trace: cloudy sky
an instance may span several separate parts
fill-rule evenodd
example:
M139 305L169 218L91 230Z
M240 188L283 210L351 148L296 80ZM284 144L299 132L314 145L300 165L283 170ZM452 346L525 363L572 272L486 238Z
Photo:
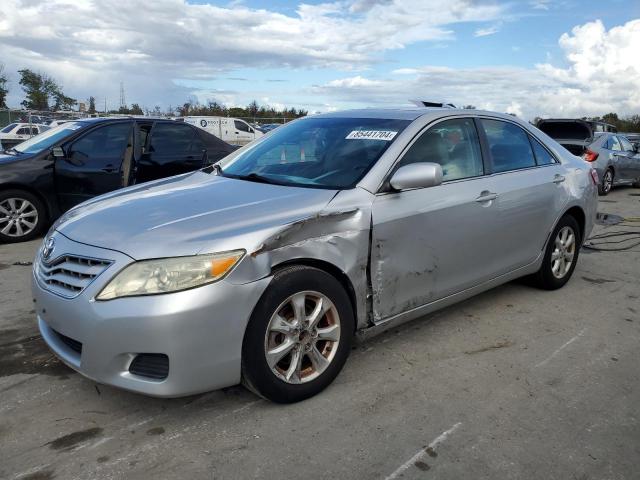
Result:
M124 82L127 104L135 102L147 107L177 105L191 97L242 106L254 99L263 104L303 108L312 112L367 106L403 105L415 97L514 113L522 117L601 115L612 110L623 114L640 113L640 3L636 0L522 0L500 1L464 0L340 0L333 2L274 0L195 1L175 0L1 0L0 5L0 58L10 78L9 106L18 106L22 98L17 70L26 67L46 72L64 85L66 94L79 99L96 96L99 106L118 107L120 81Z

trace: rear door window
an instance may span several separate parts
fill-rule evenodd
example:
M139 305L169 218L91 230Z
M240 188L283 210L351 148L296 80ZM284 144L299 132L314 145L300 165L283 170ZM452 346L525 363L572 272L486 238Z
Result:
M30 133L29 129L25 127L18 129L16 133L18 135L29 135Z
M608 149L615 151L622 151L622 147L617 137L613 136L612 136L610 140L610 148Z
M182 154L187 155L191 150L193 140L196 132L190 126L179 123L157 123L154 127L151 133L151 138L149 148L149 152L165 155L175 155Z
M621 145L622 149L623 150L629 152L633 152L633 147L631 143L624 137L620 136L621 137L617 137Z
M537 165L545 165L557 163L555 159L547 149L539 142L535 138L531 137L530 138L534 153Z
M497 173L532 167L536 166L536 162L527 133L521 128L511 123L503 121L497 120L482 119L481 122L485 131L493 162L493 171Z
M478 135L473 119L468 118L443 121L430 128L412 145L399 163L398 167L419 162L430 162L439 163L442 167L444 181L475 177L483 175L484 171Z

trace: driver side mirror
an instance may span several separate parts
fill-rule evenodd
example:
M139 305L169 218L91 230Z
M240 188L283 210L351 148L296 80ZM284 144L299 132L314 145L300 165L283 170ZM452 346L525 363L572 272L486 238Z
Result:
M60 146L56 146L58 147L53 147L51 150L51 154L56 158L63 158L66 156L65 153L64 149Z
M440 185L443 180L443 173L441 165L437 163L420 162L410 164L399 168L393 175L390 181L390 185L394 190L399 191L417 188L426 188Z

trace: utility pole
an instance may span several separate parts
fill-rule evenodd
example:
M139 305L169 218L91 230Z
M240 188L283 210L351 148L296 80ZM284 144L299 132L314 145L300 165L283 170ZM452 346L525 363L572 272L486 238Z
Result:
M104 103L104 112L106 116L107 110L107 101L105 96Z
M124 109L125 107L126 109L126 102L125 95L124 84L121 80L120 85L120 108Z

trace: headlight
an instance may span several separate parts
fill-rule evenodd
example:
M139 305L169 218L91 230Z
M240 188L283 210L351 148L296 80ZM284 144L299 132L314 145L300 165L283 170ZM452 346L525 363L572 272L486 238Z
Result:
M158 294L180 291L211 283L221 279L237 264L244 254L245 250L236 250L228 252L182 257L158 259L136 262L125 268L112 279L96 298L100 300L108 300L121 297Z

